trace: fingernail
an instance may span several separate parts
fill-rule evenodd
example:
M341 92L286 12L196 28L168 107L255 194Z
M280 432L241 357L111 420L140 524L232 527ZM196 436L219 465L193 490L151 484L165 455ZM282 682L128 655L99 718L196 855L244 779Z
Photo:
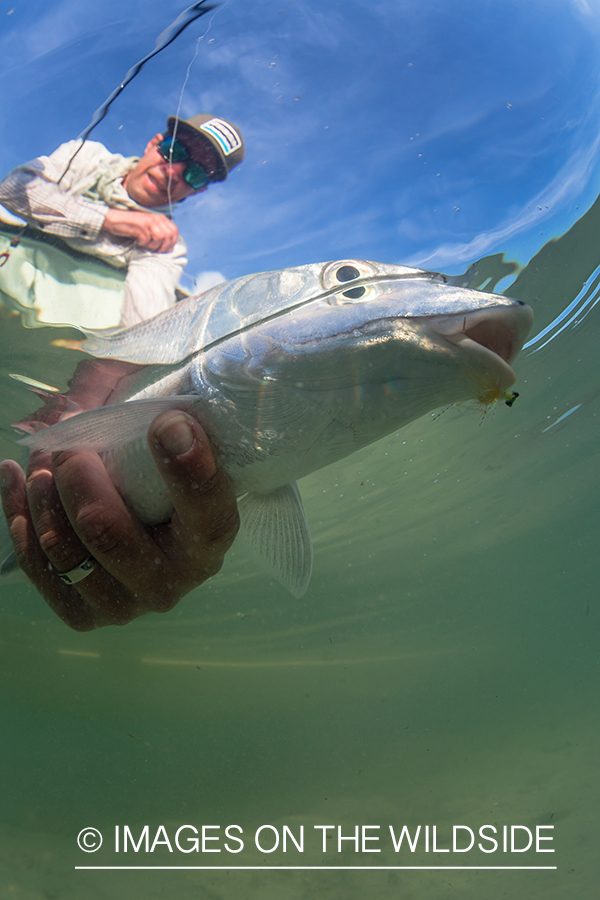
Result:
M155 434L156 438L165 450L170 454L174 456L181 456L188 452L191 448L194 442L194 436L188 418L181 414L176 414L159 427Z

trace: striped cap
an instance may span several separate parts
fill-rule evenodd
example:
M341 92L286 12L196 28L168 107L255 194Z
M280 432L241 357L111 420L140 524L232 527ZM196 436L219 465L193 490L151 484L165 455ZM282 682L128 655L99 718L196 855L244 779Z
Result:
M216 155L218 166L217 172L210 180L217 181L224 181L232 169L243 160L245 153L245 145L241 134L236 126L226 120L206 114L200 114L186 120L169 117L168 122L169 133L178 135L189 145L189 149L193 153L194 142L201 140L204 144L208 143Z

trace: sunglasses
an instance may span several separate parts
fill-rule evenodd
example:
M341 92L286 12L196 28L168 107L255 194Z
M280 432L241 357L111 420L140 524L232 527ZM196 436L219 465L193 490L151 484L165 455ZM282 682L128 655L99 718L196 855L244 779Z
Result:
M185 180L194 191L205 190L212 179L204 167L192 159L188 150L185 146L172 136L168 136L156 145L158 151L165 160L170 163L174 163L185 162L186 164L183 176Z

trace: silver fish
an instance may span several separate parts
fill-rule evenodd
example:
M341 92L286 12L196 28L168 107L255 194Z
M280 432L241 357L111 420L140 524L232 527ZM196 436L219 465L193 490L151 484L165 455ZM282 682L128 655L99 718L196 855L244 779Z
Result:
M521 349L532 323L532 310L522 302L450 285L444 276L412 268L351 259L251 275L216 287L131 328L93 334L82 345L91 355L136 363L143 368L123 379L109 404L67 419L20 441L33 449L93 449L100 452L115 484L131 508L148 524L168 520L172 512L170 497L153 464L144 436L153 418L165 408L183 408L195 415L205 428L240 497L241 530L257 560L297 598L307 590L312 568L312 547L308 525L296 481L311 472L343 458L437 407L477 397L484 404L503 397L516 378L510 365Z

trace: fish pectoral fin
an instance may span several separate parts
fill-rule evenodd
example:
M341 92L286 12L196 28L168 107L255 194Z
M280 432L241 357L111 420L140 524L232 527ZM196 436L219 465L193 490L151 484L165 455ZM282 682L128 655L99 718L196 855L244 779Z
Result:
M238 505L241 523L240 534L257 564L288 589L295 598L300 598L307 589L312 574L313 551L308 522L297 483L291 483L266 494L249 493L240 500Z
M18 443L28 446L31 450L77 450L82 449L103 452L145 436L152 421L161 412L172 409L190 410L197 398L192 395L173 395L168 397L143 399L109 405L85 411L19 440Z

